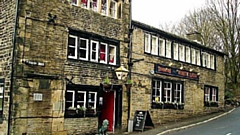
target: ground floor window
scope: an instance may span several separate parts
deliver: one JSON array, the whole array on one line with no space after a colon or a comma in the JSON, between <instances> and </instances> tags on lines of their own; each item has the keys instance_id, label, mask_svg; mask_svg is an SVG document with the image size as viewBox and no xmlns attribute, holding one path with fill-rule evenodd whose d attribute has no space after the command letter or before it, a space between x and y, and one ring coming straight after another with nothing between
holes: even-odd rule
<instances>
[{"instance_id":1,"label":"ground floor window","mask_svg":"<svg viewBox=\"0 0 240 135\"><path fill-rule=\"evenodd\" d=\"M209 107L218 107L218 87L211 86L207 85L205 85L204 88L204 106Z\"/></svg>"},{"instance_id":2,"label":"ground floor window","mask_svg":"<svg viewBox=\"0 0 240 135\"><path fill-rule=\"evenodd\" d=\"M65 98L65 117L85 117L96 116L97 100L97 96L98 92L96 91L99 89L94 90L92 89L88 89L88 87L77 87L71 86L73 87L67 87Z\"/></svg>"},{"instance_id":3,"label":"ground floor window","mask_svg":"<svg viewBox=\"0 0 240 135\"><path fill-rule=\"evenodd\" d=\"M165 80L157 79L153 79L152 82L152 108L165 109L183 109L184 105L184 93L183 82L179 81Z\"/></svg>"}]
</instances>

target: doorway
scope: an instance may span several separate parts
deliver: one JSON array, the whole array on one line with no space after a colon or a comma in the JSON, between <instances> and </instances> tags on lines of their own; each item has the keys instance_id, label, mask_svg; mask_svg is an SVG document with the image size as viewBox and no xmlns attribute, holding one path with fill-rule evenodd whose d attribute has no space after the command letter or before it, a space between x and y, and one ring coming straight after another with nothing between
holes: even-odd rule
<instances>
[{"instance_id":1,"label":"doorway","mask_svg":"<svg viewBox=\"0 0 240 135\"><path fill-rule=\"evenodd\" d=\"M116 91L103 91L103 102L101 116L101 124L103 120L106 119L109 121L108 131L113 132L114 132L115 118L114 111L115 113L115 101Z\"/></svg>"}]
</instances>

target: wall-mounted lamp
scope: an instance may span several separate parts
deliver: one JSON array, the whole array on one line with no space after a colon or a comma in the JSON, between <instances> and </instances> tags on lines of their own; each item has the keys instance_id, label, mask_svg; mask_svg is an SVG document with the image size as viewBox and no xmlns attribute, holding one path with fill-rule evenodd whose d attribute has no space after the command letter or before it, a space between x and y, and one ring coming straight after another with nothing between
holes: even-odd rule
<instances>
[{"instance_id":1,"label":"wall-mounted lamp","mask_svg":"<svg viewBox=\"0 0 240 135\"><path fill-rule=\"evenodd\" d=\"M171 62L170 61L169 66L172 66L174 64Z\"/></svg>"},{"instance_id":2,"label":"wall-mounted lamp","mask_svg":"<svg viewBox=\"0 0 240 135\"><path fill-rule=\"evenodd\" d=\"M121 63L121 66L119 68L115 69L115 72L117 76L118 80L124 80L127 76L129 71L127 71L129 70L125 68L123 63L122 65Z\"/></svg>"},{"instance_id":3,"label":"wall-mounted lamp","mask_svg":"<svg viewBox=\"0 0 240 135\"><path fill-rule=\"evenodd\" d=\"M197 73L198 77L201 73Z\"/></svg>"},{"instance_id":4,"label":"wall-mounted lamp","mask_svg":"<svg viewBox=\"0 0 240 135\"><path fill-rule=\"evenodd\" d=\"M189 71L192 72L193 70L191 67Z\"/></svg>"}]
</instances>

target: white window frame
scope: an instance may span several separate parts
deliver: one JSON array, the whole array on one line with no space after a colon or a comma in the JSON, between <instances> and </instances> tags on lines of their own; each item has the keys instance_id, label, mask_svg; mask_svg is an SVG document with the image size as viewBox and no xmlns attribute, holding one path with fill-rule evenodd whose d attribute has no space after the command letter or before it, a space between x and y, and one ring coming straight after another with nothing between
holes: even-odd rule
<instances>
[{"instance_id":1,"label":"white window frame","mask_svg":"<svg viewBox=\"0 0 240 135\"><path fill-rule=\"evenodd\" d=\"M211 94L212 98L212 102L217 102L217 89L216 88L212 88L212 96ZM214 99L216 100L213 100Z\"/></svg>"},{"instance_id":2,"label":"white window frame","mask_svg":"<svg viewBox=\"0 0 240 135\"><path fill-rule=\"evenodd\" d=\"M101 54L101 45L104 45L105 47L105 61L102 61L100 58L100 63L105 63L106 65L108 58L107 60L108 54L108 45L105 43L101 42L99 47L100 49L99 58Z\"/></svg>"},{"instance_id":3,"label":"white window frame","mask_svg":"<svg viewBox=\"0 0 240 135\"><path fill-rule=\"evenodd\" d=\"M151 44L152 42L151 47L151 54L156 55L158 55L158 37L154 36L152 36L152 40ZM155 43L154 41L155 38Z\"/></svg>"},{"instance_id":4,"label":"white window frame","mask_svg":"<svg viewBox=\"0 0 240 135\"><path fill-rule=\"evenodd\" d=\"M210 68L210 61L211 63L210 58L210 54L208 52L206 55L207 61L206 59L206 64L207 68Z\"/></svg>"},{"instance_id":5,"label":"white window frame","mask_svg":"<svg viewBox=\"0 0 240 135\"><path fill-rule=\"evenodd\" d=\"M202 66L205 67L206 67L206 52L202 52Z\"/></svg>"},{"instance_id":6,"label":"white window frame","mask_svg":"<svg viewBox=\"0 0 240 135\"><path fill-rule=\"evenodd\" d=\"M75 108L75 103L74 105L75 101L75 91L73 90L67 90L67 93L72 93L72 101L68 101L66 99L66 103L70 103L73 102L72 103L71 107Z\"/></svg>"},{"instance_id":7,"label":"white window frame","mask_svg":"<svg viewBox=\"0 0 240 135\"><path fill-rule=\"evenodd\" d=\"M172 42L168 40L169 41L165 41L167 42L166 45L166 56L167 58L171 58L171 51L172 53L171 49L172 47L171 46Z\"/></svg>"},{"instance_id":8,"label":"white window frame","mask_svg":"<svg viewBox=\"0 0 240 135\"><path fill-rule=\"evenodd\" d=\"M211 91L211 88L210 87L205 87L205 90L204 90L205 92L204 92L205 100L207 102L210 101L210 91ZM206 90L208 90L206 91ZM208 92L207 91L208 91Z\"/></svg>"},{"instance_id":9,"label":"white window frame","mask_svg":"<svg viewBox=\"0 0 240 135\"><path fill-rule=\"evenodd\" d=\"M196 50L193 48L191 48L191 62L192 64L196 64Z\"/></svg>"},{"instance_id":10,"label":"white window frame","mask_svg":"<svg viewBox=\"0 0 240 135\"><path fill-rule=\"evenodd\" d=\"M109 45L108 49L109 47L109 54L107 56L109 57L109 61L108 59L110 65L116 65L116 60L117 62L116 57L117 52L115 51L117 51L116 46L112 45ZM110 47L113 47L114 49L114 62L112 63L110 63L110 58L111 54L110 50L111 52Z\"/></svg>"},{"instance_id":11,"label":"white window frame","mask_svg":"<svg viewBox=\"0 0 240 135\"><path fill-rule=\"evenodd\" d=\"M3 99L1 100L0 101L1 101L0 103L2 106L1 108L0 106L0 111L4 111L3 110L4 105L3 102L4 98L3 100L4 92L4 83L0 83L0 99Z\"/></svg>"},{"instance_id":12,"label":"white window frame","mask_svg":"<svg viewBox=\"0 0 240 135\"><path fill-rule=\"evenodd\" d=\"M163 102L170 102L171 103L173 101L172 96L172 83L170 82L164 81L163 91L165 94L166 92L166 96L168 92L170 91L170 97L168 98L169 97L165 96L164 94L164 98L167 99ZM170 84L170 88L165 88L165 84ZM170 100L168 100L169 98Z\"/></svg>"},{"instance_id":13,"label":"white window frame","mask_svg":"<svg viewBox=\"0 0 240 135\"><path fill-rule=\"evenodd\" d=\"M197 63L196 64L200 66L201 64L200 54L200 50L195 50L196 56L196 58L197 62L196 60Z\"/></svg>"},{"instance_id":14,"label":"white window frame","mask_svg":"<svg viewBox=\"0 0 240 135\"><path fill-rule=\"evenodd\" d=\"M89 94L94 94L94 99L96 99L92 102L92 101L88 101L88 103L92 103L94 104L93 108L94 107L93 109L96 109L97 101L97 92L89 92ZM89 100L89 96L88 99Z\"/></svg>"},{"instance_id":15,"label":"white window frame","mask_svg":"<svg viewBox=\"0 0 240 135\"><path fill-rule=\"evenodd\" d=\"M90 61L97 62L98 62L98 58L99 56L98 51L99 53L99 42L97 41L91 40L90 43ZM96 43L96 50L94 51L93 48L93 43ZM93 59L92 56L93 52L96 52L95 53L96 56L94 57L97 59Z\"/></svg>"},{"instance_id":16,"label":"white window frame","mask_svg":"<svg viewBox=\"0 0 240 135\"><path fill-rule=\"evenodd\" d=\"M174 55L174 60L179 60L179 48L177 47L179 47L177 43L174 43L173 46L174 52L173 57Z\"/></svg>"},{"instance_id":17,"label":"white window frame","mask_svg":"<svg viewBox=\"0 0 240 135\"><path fill-rule=\"evenodd\" d=\"M158 103L159 102L163 102L162 97L162 81L158 80L153 80L155 84L155 87L153 87L154 91L154 93L152 97L153 98L155 99L152 99L154 104L155 102L156 104L156 100L157 96L159 99ZM157 87L158 85L157 85L159 82L159 88ZM157 93L157 91L159 91L159 96Z\"/></svg>"},{"instance_id":18,"label":"white window frame","mask_svg":"<svg viewBox=\"0 0 240 135\"><path fill-rule=\"evenodd\" d=\"M177 102L178 97L179 98L179 101L178 103L182 103L182 84L180 83L175 83L175 87L174 92L175 93L174 96L174 102ZM177 95L178 91L180 94L179 96L181 97L179 97ZM178 88L178 85L180 85L180 88Z\"/></svg>"},{"instance_id":19,"label":"white window frame","mask_svg":"<svg viewBox=\"0 0 240 135\"><path fill-rule=\"evenodd\" d=\"M88 60L89 44L88 46L89 39L84 38L80 38L79 48L79 59L82 60ZM80 54L81 56L80 50L85 50L86 52L86 57L84 58L80 57ZM82 40L85 40L86 42L86 48L81 48L81 46L80 45Z\"/></svg>"},{"instance_id":20,"label":"white window frame","mask_svg":"<svg viewBox=\"0 0 240 135\"><path fill-rule=\"evenodd\" d=\"M210 67L211 69L215 69L215 56L211 54L210 57Z\"/></svg>"},{"instance_id":21,"label":"white window frame","mask_svg":"<svg viewBox=\"0 0 240 135\"><path fill-rule=\"evenodd\" d=\"M151 49L151 35L146 33L144 35L144 45L145 49L143 50L147 53L150 53Z\"/></svg>"},{"instance_id":22,"label":"white window frame","mask_svg":"<svg viewBox=\"0 0 240 135\"><path fill-rule=\"evenodd\" d=\"M110 6L109 9L110 13L109 13L112 18L117 18L117 5L118 5L116 1L115 0L111 0L110 2ZM114 7L111 7L111 3L114 3ZM114 14L111 14L111 12L114 12ZM114 9L113 10L113 8L114 8Z\"/></svg>"},{"instance_id":23,"label":"white window frame","mask_svg":"<svg viewBox=\"0 0 240 135\"><path fill-rule=\"evenodd\" d=\"M101 14L105 16L108 16L108 8L109 10L108 5L108 0L106 0L106 5L103 6L103 5L102 1L104 0L101 0ZM105 9L107 10L103 10L103 7L107 8Z\"/></svg>"},{"instance_id":24,"label":"white window frame","mask_svg":"<svg viewBox=\"0 0 240 135\"><path fill-rule=\"evenodd\" d=\"M78 37L76 36L70 35L68 36L75 39L75 45L69 45L69 42L68 44L68 48L75 48L75 55L73 56L69 56L68 54L68 58L77 59L78 53L77 54L78 42Z\"/></svg>"},{"instance_id":25,"label":"white window frame","mask_svg":"<svg viewBox=\"0 0 240 135\"><path fill-rule=\"evenodd\" d=\"M165 56L165 40L160 38L159 39L159 55L161 56Z\"/></svg>"},{"instance_id":26,"label":"white window frame","mask_svg":"<svg viewBox=\"0 0 240 135\"><path fill-rule=\"evenodd\" d=\"M93 0L91 1L92 3L91 2L92 6L91 9L96 12L98 12L99 8L99 4L100 0L96 0L97 2L95 4L96 4L96 8L93 6L94 4L94 1Z\"/></svg>"},{"instance_id":27,"label":"white window frame","mask_svg":"<svg viewBox=\"0 0 240 135\"><path fill-rule=\"evenodd\" d=\"M78 6L79 4L79 0L76 0L76 3L73 2L73 0L71 0L71 5Z\"/></svg>"},{"instance_id":28,"label":"white window frame","mask_svg":"<svg viewBox=\"0 0 240 135\"><path fill-rule=\"evenodd\" d=\"M82 2L82 0L81 1L81 7L87 9L89 9L90 5L90 1L92 0L87 0L87 6L84 6Z\"/></svg>"},{"instance_id":29,"label":"white window frame","mask_svg":"<svg viewBox=\"0 0 240 135\"><path fill-rule=\"evenodd\" d=\"M189 63L191 62L191 48L188 46L185 47L186 51L186 62Z\"/></svg>"},{"instance_id":30,"label":"white window frame","mask_svg":"<svg viewBox=\"0 0 240 135\"><path fill-rule=\"evenodd\" d=\"M185 60L185 46L183 45L179 45L179 60L184 62Z\"/></svg>"},{"instance_id":31,"label":"white window frame","mask_svg":"<svg viewBox=\"0 0 240 135\"><path fill-rule=\"evenodd\" d=\"M86 91L77 91L77 95L79 95L79 93L83 93L84 95L84 101L76 101L76 105L77 107L78 103L83 103L83 106L80 106L86 108L86 101L87 103L86 96Z\"/></svg>"}]
</instances>

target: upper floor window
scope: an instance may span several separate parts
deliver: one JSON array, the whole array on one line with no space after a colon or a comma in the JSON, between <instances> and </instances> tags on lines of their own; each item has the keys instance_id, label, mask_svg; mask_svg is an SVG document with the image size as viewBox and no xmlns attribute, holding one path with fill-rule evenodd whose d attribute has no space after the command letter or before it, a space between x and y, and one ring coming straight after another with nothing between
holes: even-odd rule
<instances>
[{"instance_id":1,"label":"upper floor window","mask_svg":"<svg viewBox=\"0 0 240 135\"><path fill-rule=\"evenodd\" d=\"M117 2L115 0L111 0L110 5L110 16L114 18L118 17L117 16Z\"/></svg>"},{"instance_id":2,"label":"upper floor window","mask_svg":"<svg viewBox=\"0 0 240 135\"><path fill-rule=\"evenodd\" d=\"M196 64L200 66L201 64L200 54L200 50L196 50L195 52L196 58Z\"/></svg>"},{"instance_id":3,"label":"upper floor window","mask_svg":"<svg viewBox=\"0 0 240 135\"><path fill-rule=\"evenodd\" d=\"M82 8L87 9L94 10L92 11L98 12L103 15L112 17L113 18L121 18L122 6L122 1L118 0L71 0L71 4L77 6L81 6Z\"/></svg>"},{"instance_id":4,"label":"upper floor window","mask_svg":"<svg viewBox=\"0 0 240 135\"><path fill-rule=\"evenodd\" d=\"M191 52L190 47L186 46L186 62L190 63L191 61Z\"/></svg>"},{"instance_id":5,"label":"upper floor window","mask_svg":"<svg viewBox=\"0 0 240 135\"><path fill-rule=\"evenodd\" d=\"M210 55L210 67L211 69L215 69L215 60L214 55Z\"/></svg>"},{"instance_id":6,"label":"upper floor window","mask_svg":"<svg viewBox=\"0 0 240 135\"><path fill-rule=\"evenodd\" d=\"M165 40L163 39L159 39L159 55L161 56L165 56Z\"/></svg>"},{"instance_id":7,"label":"upper floor window","mask_svg":"<svg viewBox=\"0 0 240 135\"><path fill-rule=\"evenodd\" d=\"M93 11L98 12L98 6L99 8L98 4L99 6L98 2L101 0L92 0L91 7Z\"/></svg>"},{"instance_id":8,"label":"upper floor window","mask_svg":"<svg viewBox=\"0 0 240 135\"><path fill-rule=\"evenodd\" d=\"M195 49L191 48L191 62L192 64L196 64L196 56Z\"/></svg>"},{"instance_id":9,"label":"upper floor window","mask_svg":"<svg viewBox=\"0 0 240 135\"><path fill-rule=\"evenodd\" d=\"M178 54L179 51L178 44L176 43L173 44L174 55L173 55L175 60L179 60L178 59L179 54L178 56L179 52Z\"/></svg>"},{"instance_id":10,"label":"upper floor window","mask_svg":"<svg viewBox=\"0 0 240 135\"><path fill-rule=\"evenodd\" d=\"M81 7L84 8L88 9L90 4L89 3L90 0L81 0Z\"/></svg>"},{"instance_id":11,"label":"upper floor window","mask_svg":"<svg viewBox=\"0 0 240 135\"><path fill-rule=\"evenodd\" d=\"M167 41L166 46L166 56L167 58L171 58L171 41Z\"/></svg>"},{"instance_id":12,"label":"upper floor window","mask_svg":"<svg viewBox=\"0 0 240 135\"><path fill-rule=\"evenodd\" d=\"M181 61L185 61L185 47L183 45L179 45L179 60Z\"/></svg>"},{"instance_id":13,"label":"upper floor window","mask_svg":"<svg viewBox=\"0 0 240 135\"><path fill-rule=\"evenodd\" d=\"M71 0L71 4L77 6L78 5L78 1L80 0Z\"/></svg>"},{"instance_id":14,"label":"upper floor window","mask_svg":"<svg viewBox=\"0 0 240 135\"><path fill-rule=\"evenodd\" d=\"M77 59L86 61L97 62L107 64L115 65L117 64L117 60L119 56L117 57L118 46L113 44L108 44L106 40L106 42L101 42L97 40L91 40L87 38L84 38L72 35L69 35L68 48L68 58L73 59Z\"/></svg>"},{"instance_id":15,"label":"upper floor window","mask_svg":"<svg viewBox=\"0 0 240 135\"><path fill-rule=\"evenodd\" d=\"M145 51L146 53L150 53L151 45L151 39L150 34L145 34L144 36L144 40L145 44L144 42L145 47Z\"/></svg>"},{"instance_id":16,"label":"upper floor window","mask_svg":"<svg viewBox=\"0 0 240 135\"><path fill-rule=\"evenodd\" d=\"M158 38L154 36L152 36L152 41L151 50L151 54L158 55Z\"/></svg>"}]
</instances>

